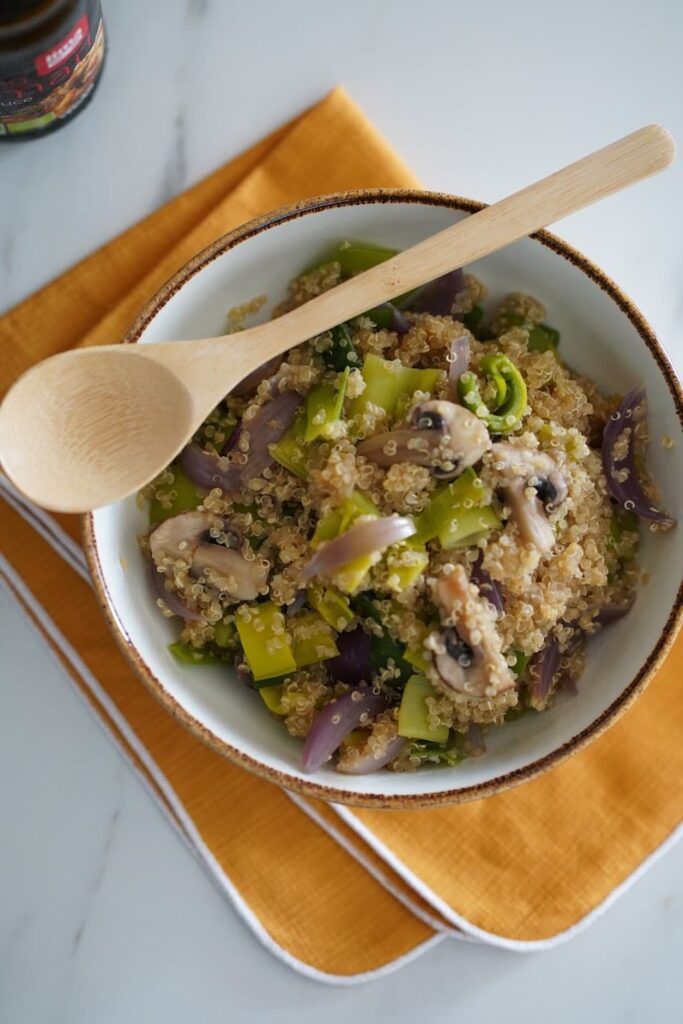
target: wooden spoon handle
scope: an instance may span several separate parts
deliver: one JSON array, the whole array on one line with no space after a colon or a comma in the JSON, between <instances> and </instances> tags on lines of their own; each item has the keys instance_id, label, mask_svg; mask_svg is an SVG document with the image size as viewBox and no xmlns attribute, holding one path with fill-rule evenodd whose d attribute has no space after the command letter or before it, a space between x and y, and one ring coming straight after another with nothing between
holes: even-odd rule
<instances>
[{"instance_id":1,"label":"wooden spoon handle","mask_svg":"<svg viewBox=\"0 0 683 1024\"><path fill-rule=\"evenodd\" d=\"M245 371L288 348L461 266L469 264L539 229L664 169L674 160L675 148L670 134L661 126L651 125L640 129L434 235L381 264L321 295L277 320L232 336L228 341L232 358L240 360L244 349Z\"/></svg>"}]
</instances>

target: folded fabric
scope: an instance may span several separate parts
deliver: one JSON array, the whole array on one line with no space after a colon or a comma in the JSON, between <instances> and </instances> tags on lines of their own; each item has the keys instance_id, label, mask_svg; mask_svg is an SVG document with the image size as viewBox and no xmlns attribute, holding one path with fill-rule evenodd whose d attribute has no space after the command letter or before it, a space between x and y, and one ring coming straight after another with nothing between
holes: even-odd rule
<instances>
[{"instance_id":1,"label":"folded fabric","mask_svg":"<svg viewBox=\"0 0 683 1024\"><path fill-rule=\"evenodd\" d=\"M0 563L2 578L68 672L178 830L263 942L292 966L314 977L339 982L357 981L395 967L442 939L469 937L518 948L546 946L592 918L676 835L683 809L683 697L680 684L683 644L680 638L657 677L634 708L588 749L525 786L472 804L421 811L393 812L334 807L288 794L244 772L201 744L162 709L134 674L109 635L91 590L75 517L50 516L28 503L0 476L3 536L13 536L12 552ZM279 205L329 191L376 186L415 186L417 181L341 89L113 241L5 315L0 322L2 390L35 361L68 347L116 342L153 292L195 252L240 223Z\"/></svg>"}]
</instances>

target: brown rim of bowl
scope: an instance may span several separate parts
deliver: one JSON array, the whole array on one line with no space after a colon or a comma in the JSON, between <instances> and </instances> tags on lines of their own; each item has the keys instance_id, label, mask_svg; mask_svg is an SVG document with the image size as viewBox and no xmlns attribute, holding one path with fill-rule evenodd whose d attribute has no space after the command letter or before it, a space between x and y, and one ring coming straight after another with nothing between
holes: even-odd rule
<instances>
[{"instance_id":1,"label":"brown rim of bowl","mask_svg":"<svg viewBox=\"0 0 683 1024\"><path fill-rule=\"evenodd\" d=\"M309 797L351 805L384 809L416 809L469 801L498 793L535 777L563 761L598 737L623 714L643 690L661 664L672 645L683 618L683 581L659 639L634 677L612 704L588 726L554 751L523 767L482 783L457 790L447 789L425 794L405 795L361 794L299 778L268 767L221 739L194 717L168 692L143 660L119 620L105 584L96 544L92 513L83 517L84 547L97 598L113 636L124 655L148 688L174 718L213 750L265 780ZM151 321L188 280L216 258L241 243L277 225L330 208L381 203L409 203L446 208L469 213L482 209L486 204L449 194L398 189L366 189L316 197L275 210L251 221L219 238L190 260L162 287L143 309L123 339L123 343L135 343ZM683 389L653 330L632 301L609 277L581 253L544 229L529 236L574 265L611 298L628 318L651 353L669 388L680 422L683 427Z\"/></svg>"}]
</instances>

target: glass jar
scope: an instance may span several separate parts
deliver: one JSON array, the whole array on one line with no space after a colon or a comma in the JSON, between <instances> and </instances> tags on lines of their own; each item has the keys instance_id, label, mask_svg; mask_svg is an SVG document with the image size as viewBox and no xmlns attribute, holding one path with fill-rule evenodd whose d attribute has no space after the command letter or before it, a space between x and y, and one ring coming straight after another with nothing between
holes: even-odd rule
<instances>
[{"instance_id":1,"label":"glass jar","mask_svg":"<svg viewBox=\"0 0 683 1024\"><path fill-rule=\"evenodd\" d=\"M40 137L62 126L84 107L92 96L101 74L105 52L105 39L100 0L0 0L0 141Z\"/></svg>"}]
</instances>

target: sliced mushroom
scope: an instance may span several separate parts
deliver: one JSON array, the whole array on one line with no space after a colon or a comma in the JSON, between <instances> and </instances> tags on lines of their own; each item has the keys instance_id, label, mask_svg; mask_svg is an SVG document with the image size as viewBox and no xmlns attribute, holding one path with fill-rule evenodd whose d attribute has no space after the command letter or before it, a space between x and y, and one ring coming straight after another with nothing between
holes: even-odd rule
<instances>
[{"instance_id":1,"label":"sliced mushroom","mask_svg":"<svg viewBox=\"0 0 683 1024\"><path fill-rule=\"evenodd\" d=\"M168 518L154 529L149 537L150 552L155 563L159 566L163 561L164 557L176 560L181 559L190 563L194 551L211 528L218 520L206 512L190 511Z\"/></svg>"},{"instance_id":2,"label":"sliced mushroom","mask_svg":"<svg viewBox=\"0 0 683 1024\"><path fill-rule=\"evenodd\" d=\"M210 594L226 593L236 600L253 600L263 592L267 582L268 571L258 559L246 559L239 549L242 539L239 531L218 517L206 512L192 511L169 518L153 530L150 536L150 552L157 568L165 572L166 579L174 587L179 587L172 563L181 562L180 578L189 571L193 577L204 577ZM229 545L216 542L211 535L211 529L221 530ZM194 607L187 609L193 612L198 610Z\"/></svg>"},{"instance_id":3,"label":"sliced mushroom","mask_svg":"<svg viewBox=\"0 0 683 1024\"><path fill-rule=\"evenodd\" d=\"M474 699L493 698L515 686L515 679L502 653L502 640L496 628L496 616L492 604L480 596L477 587L470 582L463 566L455 566L450 573L442 575L436 584L435 598L441 610L445 625L443 630L430 636L426 643L434 653L433 665L439 681L444 688Z\"/></svg>"},{"instance_id":4,"label":"sliced mushroom","mask_svg":"<svg viewBox=\"0 0 683 1024\"><path fill-rule=\"evenodd\" d=\"M220 545L212 544L200 544L194 552L191 571L193 576L204 576L208 584L218 591L226 593L238 600L248 601L256 599L263 591L267 581L268 569L257 559L247 560L240 551Z\"/></svg>"},{"instance_id":5,"label":"sliced mushroom","mask_svg":"<svg viewBox=\"0 0 683 1024\"><path fill-rule=\"evenodd\" d=\"M359 453L384 468L400 462L407 462L430 467L435 475L443 479L452 479L480 460L491 447L491 441L485 424L471 412L454 403L441 400L430 400L415 407L409 420L403 428L373 436L362 442L358 447Z\"/></svg>"},{"instance_id":6,"label":"sliced mushroom","mask_svg":"<svg viewBox=\"0 0 683 1024\"><path fill-rule=\"evenodd\" d=\"M547 453L525 447L520 447L501 442L493 446L491 465L498 474L503 491L524 542L533 544L539 551L545 553L554 548L555 534L546 513L559 507L566 498L568 493L565 479L556 463Z\"/></svg>"}]
</instances>

